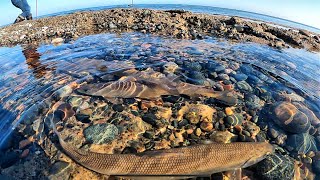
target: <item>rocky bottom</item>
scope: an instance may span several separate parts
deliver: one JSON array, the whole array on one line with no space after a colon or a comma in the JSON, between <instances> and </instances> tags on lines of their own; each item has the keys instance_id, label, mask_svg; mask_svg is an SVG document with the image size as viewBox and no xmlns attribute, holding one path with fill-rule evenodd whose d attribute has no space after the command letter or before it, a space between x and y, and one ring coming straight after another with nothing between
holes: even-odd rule
<instances>
[{"instance_id":1,"label":"rocky bottom","mask_svg":"<svg viewBox=\"0 0 320 180\"><path fill-rule=\"evenodd\" d=\"M219 143L246 142L269 142L277 147L276 152L254 166L244 169L243 179L291 179L295 177L314 179L320 172L320 153L319 149L320 129L319 112L315 111L313 99L305 93L296 89L293 85L280 77L248 63L233 60L242 57L234 50L214 51L203 42L192 41L168 44L150 43L141 42L149 38L142 35L130 34L125 36L126 41L134 40L138 42L124 44L117 41L110 41L110 46L120 45L116 51L108 51L109 47L100 51L105 54L100 57L98 52L93 56L86 54L85 61L75 58L67 63L76 63L76 69L71 68L62 75L69 77L68 81L59 81L54 83L62 85L60 89L41 92L42 101L37 101L28 110L22 121L8 140L1 152L0 160L1 172L0 178L27 179L105 179L109 177L91 171L73 162L61 149L57 137L53 132L50 122L51 118L58 117L57 128L67 143L84 150L102 153L133 153L195 145L211 141ZM54 68L46 68L41 71L32 71L35 77L49 77L50 72L56 78L62 70L58 66ZM87 41L69 43L67 50L77 47L87 47ZM228 178L228 173L211 175L213 179ZM216 52L226 52L229 56L223 55ZM131 51L130 56L123 51ZM134 88L129 88L129 84L134 84ZM197 45L192 48L192 42ZM60 50L66 47L62 45ZM65 66L61 60L61 66Z\"/></svg>"}]
</instances>

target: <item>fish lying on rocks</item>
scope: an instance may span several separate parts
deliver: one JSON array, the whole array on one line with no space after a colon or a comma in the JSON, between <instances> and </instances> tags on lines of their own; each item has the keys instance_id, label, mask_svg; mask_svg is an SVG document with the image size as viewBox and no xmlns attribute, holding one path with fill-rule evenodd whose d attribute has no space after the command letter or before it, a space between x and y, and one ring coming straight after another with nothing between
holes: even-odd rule
<instances>
[{"instance_id":1,"label":"fish lying on rocks","mask_svg":"<svg viewBox=\"0 0 320 180\"><path fill-rule=\"evenodd\" d=\"M266 142L241 142L225 144L214 143L191 146L186 147L152 151L134 154L104 154L85 151L77 148L65 142L57 130L52 117L51 122L54 132L58 137L60 145L65 153L76 162L85 167L93 171L103 174L119 176L181 176L186 177L207 176L213 173L232 170L241 168L245 168L254 164L264 159L266 156L274 151L274 147L270 144ZM65 120L65 117L60 118ZM54 113L55 109L52 110Z\"/></svg>"},{"instance_id":2,"label":"fish lying on rocks","mask_svg":"<svg viewBox=\"0 0 320 180\"><path fill-rule=\"evenodd\" d=\"M179 81L172 77L168 77L163 74L152 70L148 70L148 71L124 73L121 75L130 75L128 76L123 76L119 80L107 83L86 84L80 87L77 91L84 94L94 96L101 96L106 99L119 98L134 98L151 99L155 99L159 98L164 95L186 95L190 97L198 97L202 96L215 98L221 101L228 102L228 104L237 104L237 99L231 91L215 91L211 88L204 86L195 85Z\"/></svg>"}]
</instances>

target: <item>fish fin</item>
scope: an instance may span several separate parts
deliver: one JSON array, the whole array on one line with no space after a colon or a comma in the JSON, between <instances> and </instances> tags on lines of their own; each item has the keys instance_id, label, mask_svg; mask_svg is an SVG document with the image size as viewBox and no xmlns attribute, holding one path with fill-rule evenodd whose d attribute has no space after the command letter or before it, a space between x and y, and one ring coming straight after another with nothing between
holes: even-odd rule
<instances>
[{"instance_id":1,"label":"fish fin","mask_svg":"<svg viewBox=\"0 0 320 180\"><path fill-rule=\"evenodd\" d=\"M225 176L230 180L241 180L242 178L242 170L243 169L239 168L237 169L236 169L228 171L225 172L224 175Z\"/></svg>"}]
</instances>

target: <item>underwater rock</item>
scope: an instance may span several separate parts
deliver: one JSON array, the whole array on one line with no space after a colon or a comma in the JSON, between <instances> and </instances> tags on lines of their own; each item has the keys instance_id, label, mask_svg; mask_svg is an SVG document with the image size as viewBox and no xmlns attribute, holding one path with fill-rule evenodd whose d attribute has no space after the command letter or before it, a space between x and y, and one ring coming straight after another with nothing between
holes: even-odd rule
<instances>
[{"instance_id":1,"label":"underwater rock","mask_svg":"<svg viewBox=\"0 0 320 180\"><path fill-rule=\"evenodd\" d=\"M112 124L108 124L104 123L106 124L97 124L90 126L84 130L84 133L86 140L94 144L104 144L110 142L115 139L119 132L118 128L114 125Z\"/></svg>"},{"instance_id":2,"label":"underwater rock","mask_svg":"<svg viewBox=\"0 0 320 180\"><path fill-rule=\"evenodd\" d=\"M76 114L75 116L77 120L83 123L90 123L91 122L90 117L89 115L83 114Z\"/></svg>"},{"instance_id":3,"label":"underwater rock","mask_svg":"<svg viewBox=\"0 0 320 180\"><path fill-rule=\"evenodd\" d=\"M213 126L214 127L212 122L204 122L206 121L202 122L200 125L200 127L203 131L207 131L208 132L213 130Z\"/></svg>"},{"instance_id":4,"label":"underwater rock","mask_svg":"<svg viewBox=\"0 0 320 180\"><path fill-rule=\"evenodd\" d=\"M50 174L49 177L50 180L69 179L70 178L70 174L73 170L74 167L73 166L71 163L60 161L57 162L55 162L51 167L49 171Z\"/></svg>"},{"instance_id":5,"label":"underwater rock","mask_svg":"<svg viewBox=\"0 0 320 180\"><path fill-rule=\"evenodd\" d=\"M301 133L303 134L294 134L288 135L288 139L286 141L286 146L285 144L286 149L290 151L292 154L296 155L301 154L305 154L311 151L317 152L317 146L314 137L306 133Z\"/></svg>"},{"instance_id":6,"label":"underwater rock","mask_svg":"<svg viewBox=\"0 0 320 180\"><path fill-rule=\"evenodd\" d=\"M157 127L157 116L155 114L151 113L148 113L144 115L143 114L142 119L143 121L155 127L156 125Z\"/></svg>"},{"instance_id":7,"label":"underwater rock","mask_svg":"<svg viewBox=\"0 0 320 180\"><path fill-rule=\"evenodd\" d=\"M263 105L264 107L264 101L261 101L259 97L253 94L247 94L249 95L245 95L245 102L246 106L250 109L260 109Z\"/></svg>"},{"instance_id":8,"label":"underwater rock","mask_svg":"<svg viewBox=\"0 0 320 180\"><path fill-rule=\"evenodd\" d=\"M254 166L255 177L258 179L265 180L289 180L293 179L294 173L294 159L286 155L282 155L278 153L274 153L269 155L263 160Z\"/></svg>"},{"instance_id":9,"label":"underwater rock","mask_svg":"<svg viewBox=\"0 0 320 180\"><path fill-rule=\"evenodd\" d=\"M207 105L201 104L187 104L184 106L178 111L177 116L177 120L180 121L183 119L184 115L189 114L187 113L196 115L200 118L199 121L203 121L212 122L213 120L213 115L216 111L215 109Z\"/></svg>"},{"instance_id":10,"label":"underwater rock","mask_svg":"<svg viewBox=\"0 0 320 180\"><path fill-rule=\"evenodd\" d=\"M235 113L231 115L226 117L225 120L225 124L229 126L232 126L241 125L244 118L243 118L242 114L236 113Z\"/></svg>"},{"instance_id":11,"label":"underwater rock","mask_svg":"<svg viewBox=\"0 0 320 180\"><path fill-rule=\"evenodd\" d=\"M188 70L192 72L193 71L199 72L200 70L201 72L202 67L200 63L198 62L185 62L185 65L187 69L190 69Z\"/></svg>"},{"instance_id":12,"label":"underwater rock","mask_svg":"<svg viewBox=\"0 0 320 180\"><path fill-rule=\"evenodd\" d=\"M318 160L313 160L312 165L312 169L315 173L320 174L320 159L316 159Z\"/></svg>"},{"instance_id":13,"label":"underwater rock","mask_svg":"<svg viewBox=\"0 0 320 180\"><path fill-rule=\"evenodd\" d=\"M199 85L204 85L206 79L202 73L197 71L192 71L188 74L189 78L188 77L187 82L192 84Z\"/></svg>"},{"instance_id":14,"label":"underwater rock","mask_svg":"<svg viewBox=\"0 0 320 180\"><path fill-rule=\"evenodd\" d=\"M272 118L274 122L286 131L293 133L303 133L308 132L311 126L310 122L307 116L302 112L295 107L292 103L288 102L279 102L274 105L271 114L272 112Z\"/></svg>"},{"instance_id":15,"label":"underwater rock","mask_svg":"<svg viewBox=\"0 0 320 180\"><path fill-rule=\"evenodd\" d=\"M76 96L73 97L68 100L68 101L72 107L77 107L81 105L83 101L84 100L80 97Z\"/></svg>"},{"instance_id":16,"label":"underwater rock","mask_svg":"<svg viewBox=\"0 0 320 180\"><path fill-rule=\"evenodd\" d=\"M292 104L296 106L294 107L296 107L307 116L309 120L313 126L318 127L320 126L320 121L312 111L308 108L302 104L297 102L293 102Z\"/></svg>"},{"instance_id":17,"label":"underwater rock","mask_svg":"<svg viewBox=\"0 0 320 180\"><path fill-rule=\"evenodd\" d=\"M249 77L245 74L239 73L240 74L236 73L238 74L233 74L232 77L236 79L238 81L244 81Z\"/></svg>"},{"instance_id":18,"label":"underwater rock","mask_svg":"<svg viewBox=\"0 0 320 180\"><path fill-rule=\"evenodd\" d=\"M16 152L12 152L14 151L10 152L4 153L0 151L0 168L3 169L7 168L15 164L19 159L19 154Z\"/></svg>"},{"instance_id":19,"label":"underwater rock","mask_svg":"<svg viewBox=\"0 0 320 180\"><path fill-rule=\"evenodd\" d=\"M210 139L214 141L214 142L221 143L230 143L236 141L238 136L234 134L229 132L230 131L217 131L213 132L210 136Z\"/></svg>"},{"instance_id":20,"label":"underwater rock","mask_svg":"<svg viewBox=\"0 0 320 180\"><path fill-rule=\"evenodd\" d=\"M249 121L244 124L244 129L249 132L251 137L253 138L257 137L256 136L260 131L260 127L255 124L255 123Z\"/></svg>"},{"instance_id":21,"label":"underwater rock","mask_svg":"<svg viewBox=\"0 0 320 180\"><path fill-rule=\"evenodd\" d=\"M172 62L167 62L169 63L165 63L162 68L163 68L163 73L168 74L176 72L177 69L179 69L179 67L176 63Z\"/></svg>"},{"instance_id":22,"label":"underwater rock","mask_svg":"<svg viewBox=\"0 0 320 180\"><path fill-rule=\"evenodd\" d=\"M241 91L249 92L253 92L253 88L245 81L240 81L236 83L236 87Z\"/></svg>"}]
</instances>

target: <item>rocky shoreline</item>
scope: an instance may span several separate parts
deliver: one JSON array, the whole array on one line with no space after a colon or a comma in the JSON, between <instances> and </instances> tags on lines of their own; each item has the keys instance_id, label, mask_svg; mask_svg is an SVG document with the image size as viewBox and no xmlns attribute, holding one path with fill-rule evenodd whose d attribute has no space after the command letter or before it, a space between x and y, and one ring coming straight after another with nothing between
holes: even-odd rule
<instances>
[{"instance_id":1,"label":"rocky shoreline","mask_svg":"<svg viewBox=\"0 0 320 180\"><path fill-rule=\"evenodd\" d=\"M0 46L11 46L19 44L25 44L46 42L50 42L52 39L60 37L66 40L71 39L75 39L81 36L106 32L126 32L135 31L170 36L183 39L201 39L205 36L211 36L225 38L237 42L252 42L264 44L279 48L289 47L302 48L312 51L320 52L320 35L303 30L282 28L266 23L261 23L236 17L232 17L217 15L197 14L182 10L170 10L164 11L160 10L138 9L110 9L112 10L93 11L79 12L62 16L51 17L28 21L4 27L0 29Z\"/></svg>"}]
</instances>

